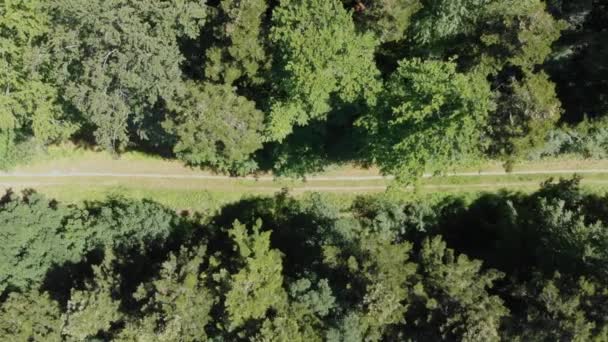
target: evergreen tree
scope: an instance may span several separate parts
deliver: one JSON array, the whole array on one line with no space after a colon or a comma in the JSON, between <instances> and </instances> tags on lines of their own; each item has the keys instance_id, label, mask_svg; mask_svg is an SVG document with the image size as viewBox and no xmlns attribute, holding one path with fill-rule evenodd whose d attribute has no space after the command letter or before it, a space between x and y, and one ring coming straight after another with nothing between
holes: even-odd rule
<instances>
[{"instance_id":1,"label":"evergreen tree","mask_svg":"<svg viewBox=\"0 0 608 342\"><path fill-rule=\"evenodd\" d=\"M70 262L78 262L88 249L87 243L88 229L87 216L85 212L74 207L62 205L50 200L39 194L25 191L21 197L9 192L0 202L0 244L4 247L0 248L0 294L5 291L24 290L35 288L40 285L51 268Z\"/></svg>"},{"instance_id":2,"label":"evergreen tree","mask_svg":"<svg viewBox=\"0 0 608 342\"><path fill-rule=\"evenodd\" d=\"M146 0L129 1L123 0L106 1L98 0L62 0L49 3L52 26L52 52L57 62L57 78L63 89L63 97L76 108L86 123L95 126L95 137L99 145L113 152L121 150L129 141L129 127L133 127L140 137L146 138L144 121L162 100L167 101L172 99L183 91L181 64L184 58L181 54L178 45L178 37L196 37L206 17L206 7L196 0L167 0L150 2Z\"/></svg>"}]
</instances>

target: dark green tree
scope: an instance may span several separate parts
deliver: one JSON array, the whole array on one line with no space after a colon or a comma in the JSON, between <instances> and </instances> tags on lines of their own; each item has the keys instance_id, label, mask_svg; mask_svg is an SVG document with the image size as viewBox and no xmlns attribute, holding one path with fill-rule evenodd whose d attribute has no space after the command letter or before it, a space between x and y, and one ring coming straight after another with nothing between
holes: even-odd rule
<instances>
[{"instance_id":1,"label":"dark green tree","mask_svg":"<svg viewBox=\"0 0 608 342\"><path fill-rule=\"evenodd\" d=\"M470 341L499 341L501 319L509 314L502 301L498 296L489 294L489 290L493 288L495 282L505 276L495 270L481 271L482 262L478 260L471 260L465 255L456 255L453 249L446 248L446 243L439 237L424 239L419 256L420 270L420 282L413 287L414 294L412 315L413 327L411 333L421 339L428 339L433 340L440 339Z\"/></svg>"},{"instance_id":2,"label":"dark green tree","mask_svg":"<svg viewBox=\"0 0 608 342\"><path fill-rule=\"evenodd\" d=\"M62 0L49 3L53 30L51 35L52 53L57 62L57 76L63 95L79 112L85 122L95 127L95 137L99 145L111 151L118 151L129 142L129 127L134 127L141 138L147 137L143 121L161 100L170 100L183 91L181 64L184 59L180 52L177 41L178 37L196 37L206 17L206 7L198 0L131 1L121 0L111 1L93 0Z\"/></svg>"},{"instance_id":3,"label":"dark green tree","mask_svg":"<svg viewBox=\"0 0 608 342\"><path fill-rule=\"evenodd\" d=\"M159 204L148 200L140 201L126 199L118 197L102 202L92 203L88 205L90 233L88 240L91 248L111 248L117 251L128 251L132 249L144 250L148 248L161 246L169 237L173 233L178 232L187 235L188 230L179 219L173 211Z\"/></svg>"},{"instance_id":4,"label":"dark green tree","mask_svg":"<svg viewBox=\"0 0 608 342\"><path fill-rule=\"evenodd\" d=\"M35 192L25 191L21 197L9 192L0 203L0 244L4 247L0 248L0 292L35 288L41 284L48 271L54 266L70 262L78 262L87 250L88 225L86 212L74 207L59 204Z\"/></svg>"},{"instance_id":5,"label":"dark green tree","mask_svg":"<svg viewBox=\"0 0 608 342\"><path fill-rule=\"evenodd\" d=\"M206 53L206 59L204 69L204 74L207 79L215 82L232 85L236 82L243 85L259 85L265 81L264 73L268 72L270 65L270 59L267 54L268 42L268 30L266 16L268 9L268 1L264 0L243 1L235 0L222 0L210 19L213 24L212 30L217 42Z\"/></svg>"},{"instance_id":6,"label":"dark green tree","mask_svg":"<svg viewBox=\"0 0 608 342\"><path fill-rule=\"evenodd\" d=\"M343 0L343 2L354 9L354 17L358 24L360 24L363 30L368 30L376 33L380 41L387 42L398 41L404 39L411 22L411 18L416 12L422 8L422 3L418 0Z\"/></svg>"}]
</instances>

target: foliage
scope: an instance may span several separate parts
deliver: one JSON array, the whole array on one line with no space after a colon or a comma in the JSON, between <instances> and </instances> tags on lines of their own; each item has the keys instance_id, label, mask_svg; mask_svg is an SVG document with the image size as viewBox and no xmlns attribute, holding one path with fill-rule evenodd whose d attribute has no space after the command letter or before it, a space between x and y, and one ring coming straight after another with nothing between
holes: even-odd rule
<instances>
[{"instance_id":1,"label":"foliage","mask_svg":"<svg viewBox=\"0 0 608 342\"><path fill-rule=\"evenodd\" d=\"M230 323L229 330L244 324L247 320L264 318L268 309L277 309L284 304L286 295L282 287L282 270L281 257L279 251L270 249L270 232L260 232L261 226L261 220L254 227L251 236L246 231L246 227L236 221L230 233L238 247L239 254L244 260L244 267L237 273L232 275L230 281L230 290L226 295L225 305L229 315Z\"/></svg>"},{"instance_id":2,"label":"foliage","mask_svg":"<svg viewBox=\"0 0 608 342\"><path fill-rule=\"evenodd\" d=\"M529 152L528 158L537 159L542 157L555 156L562 154L571 154L579 156L583 158L602 159L608 156L608 127L606 119L599 119L593 120L587 119L574 126L567 125L548 131L544 137L544 144Z\"/></svg>"},{"instance_id":3,"label":"foliage","mask_svg":"<svg viewBox=\"0 0 608 342\"><path fill-rule=\"evenodd\" d=\"M347 103L363 99L372 103L379 86L377 78L378 73L373 61L374 50L377 44L374 35L357 33L350 15L338 0L323 1L319 0L282 0L279 7L274 10L271 37L272 42L278 55L275 76L277 83L277 94L269 114L269 140L282 140L291 133L293 125L306 125L309 121L323 119L332 108L332 97Z\"/></svg>"},{"instance_id":4,"label":"foliage","mask_svg":"<svg viewBox=\"0 0 608 342\"><path fill-rule=\"evenodd\" d=\"M426 319L419 321L421 325L429 324L422 336L438 339L456 339L464 341L500 341L500 322L503 317L508 315L508 311L503 305L502 301L499 297L490 295L487 291L493 287L493 283L501 278L502 274L494 270L482 273L481 268L481 262L477 260L470 260L464 255L455 256L453 250L446 248L446 244L439 237L425 239L420 254L422 274L426 276L426 281L418 284L415 288L415 296L428 311Z\"/></svg>"},{"instance_id":5,"label":"foliage","mask_svg":"<svg viewBox=\"0 0 608 342\"><path fill-rule=\"evenodd\" d=\"M71 222L61 213L78 213L88 234L66 236L69 227L45 230L45 239L66 249L59 254L49 245L44 254L26 255L44 267L34 275L49 280L25 279L22 265L5 270L7 280L24 279L25 287L7 286L0 300L0 338L7 340L57 341L62 340L144 340L167 341L231 340L357 341L442 340L484 341L509 340L604 340L608 334L608 285L606 281L608 208L605 195L592 195L581 191L578 178L543 183L540 190L530 194L504 192L482 195L471 202L456 197L425 203L397 203L386 197L362 197L348 208L315 193L298 200L283 193L274 197L250 198L226 206L217 214L203 221L197 216L176 218L170 211L149 202L118 202L114 199L77 208L46 200L31 192L22 198L6 197L0 215L26 214L33 229L43 223ZM66 261L69 246L97 246ZM13 221L0 221L0 227L9 232ZM116 238L98 239L102 231ZM149 233L134 234L141 229Z\"/></svg>"},{"instance_id":6,"label":"foliage","mask_svg":"<svg viewBox=\"0 0 608 342\"><path fill-rule=\"evenodd\" d=\"M210 311L215 301L210 292L204 285L205 273L198 273L205 259L205 247L193 252L182 249L178 255L171 254L168 260L164 262L158 279L146 284L141 284L133 297L145 303L141 311L145 314L142 318L128 324L121 334L121 339L128 340L138 339L168 341L195 341L207 339L205 327L211 320Z\"/></svg>"},{"instance_id":7,"label":"foliage","mask_svg":"<svg viewBox=\"0 0 608 342\"><path fill-rule=\"evenodd\" d=\"M33 290L32 292L20 293L15 292L10 294L0 309L0 339L5 340L32 341L40 342L44 341L55 342L62 341L62 339L59 328L62 324L61 319L61 310L58 304L50 298L49 293L39 293Z\"/></svg>"},{"instance_id":8,"label":"foliage","mask_svg":"<svg viewBox=\"0 0 608 342\"><path fill-rule=\"evenodd\" d=\"M496 112L490 116L488 128L492 137L493 143L490 149L495 154L515 157L520 157L544 144L546 135L555 125L559 119L561 108L559 101L556 96L555 88L546 74L542 73L532 74L521 82L511 78L506 90L500 93Z\"/></svg>"},{"instance_id":9,"label":"foliage","mask_svg":"<svg viewBox=\"0 0 608 342\"><path fill-rule=\"evenodd\" d=\"M178 228L181 223L174 212L158 204L148 200L136 201L119 198L110 198L107 202L90 204L87 209L91 217L89 221L91 226L88 239L93 247L111 247L117 250L127 250L135 248L142 248L160 245L170 237L168 236Z\"/></svg>"},{"instance_id":10,"label":"foliage","mask_svg":"<svg viewBox=\"0 0 608 342\"><path fill-rule=\"evenodd\" d=\"M415 38L419 43L427 44L439 42L453 36L471 34L480 20L484 9L492 0L458 0L454 1L438 0L422 0L422 8L418 14L413 29Z\"/></svg>"},{"instance_id":11,"label":"foliage","mask_svg":"<svg viewBox=\"0 0 608 342\"><path fill-rule=\"evenodd\" d=\"M71 296L67 304L67 311L64 318L64 326L62 330L62 334L67 336L71 339L81 341L96 337L99 332L109 330L112 324L120 318L120 314L118 310L120 302L113 298L113 294L117 291L119 284L113 268L114 256L111 251L107 250L102 264L93 266L94 277L92 282L87 283L84 290L72 290Z\"/></svg>"},{"instance_id":12,"label":"foliage","mask_svg":"<svg viewBox=\"0 0 608 342\"><path fill-rule=\"evenodd\" d=\"M469 162L480 155L483 148L483 131L492 102L488 85L473 76L457 73L455 63L413 59L400 62L399 67L389 80L374 113L363 118L361 124L369 132L373 161L378 164L384 173L393 174L402 179L409 179L421 175L424 171L439 172L458 163Z\"/></svg>"},{"instance_id":13,"label":"foliage","mask_svg":"<svg viewBox=\"0 0 608 342\"><path fill-rule=\"evenodd\" d=\"M573 139L584 141L583 154L602 156L601 135L572 137L557 125L563 123L577 124L589 118L600 126L589 131L601 131L601 118L608 113L606 47L606 5L597 1L551 0L225 0L93 1L77 0L42 1L5 0L0 7L0 168L7 169L38 155L32 152L69 138L119 153L132 148L179 159L190 165L238 176L266 170L282 175L303 177L337 163L373 164L410 181L427 167L432 172L444 171L456 160L469 167L481 156L503 160L507 166L523 158L565 153L577 148L556 146ZM473 108L454 103L470 120L450 120L430 114L423 122L427 128L404 122L407 129L396 127L389 114L406 99L394 91L405 79L430 85L408 92L421 103L454 100L446 93L475 93ZM421 80L403 73L434 75ZM492 89L495 106L486 98L487 88ZM387 141L382 141L380 127L384 127ZM481 142L473 147L464 137ZM461 75L452 80L440 74Z\"/></svg>"},{"instance_id":14,"label":"foliage","mask_svg":"<svg viewBox=\"0 0 608 342\"><path fill-rule=\"evenodd\" d=\"M0 134L3 146L0 150L0 166L11 164L1 159L9 157L14 143L26 139L31 134L41 145L66 139L75 130L75 125L67 121L58 104L58 91L50 78L51 67L49 49L45 41L46 35L50 29L49 18L43 7L44 1L6 0L0 6Z\"/></svg>"},{"instance_id":15,"label":"foliage","mask_svg":"<svg viewBox=\"0 0 608 342\"><path fill-rule=\"evenodd\" d=\"M9 192L5 196L0 203L0 242L3 247L0 251L0 292L18 290L25 290L37 287L41 284L45 276L53 266L80 260L87 249L85 237L87 233L86 213L74 207L61 205L49 200L38 194L25 192L21 198Z\"/></svg>"},{"instance_id":16,"label":"foliage","mask_svg":"<svg viewBox=\"0 0 608 342\"><path fill-rule=\"evenodd\" d=\"M243 1L233 0L222 0L210 20L214 21L213 32L217 40L217 44L206 50L205 77L213 81L231 85L238 81L245 84L258 84L266 81L262 75L270 67L266 49L267 45L267 29L265 25L265 14L268 9L268 2L264 0Z\"/></svg>"},{"instance_id":17,"label":"foliage","mask_svg":"<svg viewBox=\"0 0 608 342\"><path fill-rule=\"evenodd\" d=\"M236 94L234 89L227 85L220 85L206 84L202 88L190 83L184 100L172 104L176 115L165 123L165 128L177 135L177 142L174 147L174 151L179 158L192 165L208 165L221 171L239 174L246 174L255 169L257 164L249 156L262 147L263 113L256 108L254 103Z\"/></svg>"},{"instance_id":18,"label":"foliage","mask_svg":"<svg viewBox=\"0 0 608 342\"><path fill-rule=\"evenodd\" d=\"M411 23L411 17L423 7L419 0L381 0L379 1L355 1L353 5L355 9L355 18L357 22L364 29L375 32L381 42L386 42L398 41L406 38L406 32ZM342 0L348 3L353 3L353 1Z\"/></svg>"},{"instance_id":19,"label":"foliage","mask_svg":"<svg viewBox=\"0 0 608 342\"><path fill-rule=\"evenodd\" d=\"M140 136L145 138L146 133L142 123L148 114L160 100L170 100L182 91L182 74L180 68L183 57L180 53L177 38L183 36L195 38L206 15L205 7L198 1L192 0L184 1L172 0L151 2L142 0L134 1L117 0L113 1L63 0L49 3L53 28L51 41L53 55L57 62L56 70L58 81L62 86L63 95L79 112L85 122L95 127L95 137L100 146L111 151L119 151L129 140L128 126L133 124Z\"/></svg>"}]
</instances>

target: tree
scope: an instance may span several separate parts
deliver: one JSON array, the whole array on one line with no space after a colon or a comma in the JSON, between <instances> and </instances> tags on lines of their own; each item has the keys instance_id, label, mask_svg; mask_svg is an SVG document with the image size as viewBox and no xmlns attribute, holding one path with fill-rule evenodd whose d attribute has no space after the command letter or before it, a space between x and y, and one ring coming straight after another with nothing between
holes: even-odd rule
<instances>
[{"instance_id":1,"label":"tree","mask_svg":"<svg viewBox=\"0 0 608 342\"><path fill-rule=\"evenodd\" d=\"M255 107L254 103L235 93L235 89L228 85L216 85L208 83L202 86L197 86L191 83L188 87L187 93L183 101L173 102L171 106L176 114L165 123L165 128L176 135L178 140L174 147L174 151L179 158L192 165L208 165L221 171L225 171L237 174L245 174L255 169L257 165L251 158L251 154L262 147L263 113Z\"/></svg>"},{"instance_id":2,"label":"tree","mask_svg":"<svg viewBox=\"0 0 608 342\"><path fill-rule=\"evenodd\" d=\"M415 272L415 265L409 261L411 247L410 243L395 243L394 233L389 235L379 234L372 234L362 237L361 247L368 260L363 259L358 262L360 266L362 275L367 281L362 306L361 325L367 328L366 339L376 341L380 341L387 332L405 320L411 288L411 279Z\"/></svg>"},{"instance_id":3,"label":"tree","mask_svg":"<svg viewBox=\"0 0 608 342\"><path fill-rule=\"evenodd\" d=\"M252 234L248 233L246 227L237 221L229 232L235 243L244 265L238 272L230 276L230 289L226 294L225 307L229 317L229 330L233 330L252 319L265 319L268 309L274 309L281 310L287 302L286 294L283 288L282 263L281 256L278 250L270 248L270 232L261 232L261 220L254 226Z\"/></svg>"},{"instance_id":4,"label":"tree","mask_svg":"<svg viewBox=\"0 0 608 342\"><path fill-rule=\"evenodd\" d=\"M61 311L58 303L51 299L48 293L40 293L36 291L21 293L14 292L9 295L0 308L0 339L8 341L58 342L62 341L61 330Z\"/></svg>"},{"instance_id":5,"label":"tree","mask_svg":"<svg viewBox=\"0 0 608 342\"><path fill-rule=\"evenodd\" d=\"M202 341L208 338L205 328L212 320L210 312L216 300L211 291L205 287L206 274L199 271L204 261L206 250L203 246L194 251L189 251L184 248L177 255L171 254L168 260L164 262L158 278L147 284L141 284L134 296L138 300L144 303L142 310L143 317L128 323L119 337L124 340L191 341Z\"/></svg>"},{"instance_id":6,"label":"tree","mask_svg":"<svg viewBox=\"0 0 608 342\"><path fill-rule=\"evenodd\" d=\"M64 317L64 321L62 334L67 336L76 341L84 341L96 337L100 333L109 331L113 323L121 319L122 315L119 311L120 302L114 298L115 294L120 286L120 279L114 269L115 257L111 250L106 249L102 264L93 266L94 279L86 285L84 290L72 290L70 298L67 304L67 311Z\"/></svg>"},{"instance_id":7,"label":"tree","mask_svg":"<svg viewBox=\"0 0 608 342\"><path fill-rule=\"evenodd\" d=\"M59 84L63 85L64 96L79 112L85 122L95 127L95 138L100 145L111 151L118 151L129 141L128 127L135 127L140 137L147 137L142 122L161 100L170 100L182 91L182 76L180 65L184 58L179 51L177 39L183 36L195 38L205 19L206 9L200 1L192 0L133 1L119 0L110 1L94 0L62 0L49 3L52 19L53 30L52 34L53 53L58 62L57 75Z\"/></svg>"},{"instance_id":8,"label":"tree","mask_svg":"<svg viewBox=\"0 0 608 342\"><path fill-rule=\"evenodd\" d=\"M51 65L49 49L46 43L46 36L50 29L49 18L43 7L45 2L37 0L28 1L22 0L5 0L0 7L0 137L10 140L7 150L15 140L24 140L33 135L39 144L45 144L65 139L73 132L76 126L67 121L58 104L58 89L53 85L50 73ZM4 152L0 147L0 154Z\"/></svg>"},{"instance_id":9,"label":"tree","mask_svg":"<svg viewBox=\"0 0 608 342\"><path fill-rule=\"evenodd\" d=\"M243 84L258 85L266 79L261 75L268 70L270 65L267 53L267 30L265 18L265 14L268 9L268 2L264 0L243 1L231 0L222 0L210 21L213 23L213 32L218 42L207 51L204 69L205 77L215 82L231 85L238 81Z\"/></svg>"},{"instance_id":10,"label":"tree","mask_svg":"<svg viewBox=\"0 0 608 342\"><path fill-rule=\"evenodd\" d=\"M289 291L289 305L275 317L272 319L266 319L260 331L260 339L267 341L297 341L301 342L312 341L323 341L323 330L325 326L323 319L327 317L335 306L335 299L332 295L331 287L326 279L321 280L314 286L312 281L306 278L295 280L291 285Z\"/></svg>"},{"instance_id":11,"label":"tree","mask_svg":"<svg viewBox=\"0 0 608 342\"><path fill-rule=\"evenodd\" d=\"M605 117L608 112L608 99L605 95L608 91L608 36L604 33L608 27L608 4L602 1L585 1L562 0L558 1L548 1L548 6L554 15L569 24L559 40L553 46L553 53L548 62L547 68L552 80L556 83L559 97L565 110L564 121L571 122L579 122L586 117L591 118Z\"/></svg>"},{"instance_id":12,"label":"tree","mask_svg":"<svg viewBox=\"0 0 608 342\"><path fill-rule=\"evenodd\" d=\"M500 323L502 318L508 315L508 311L499 297L489 294L488 290L494 286L494 282L505 276L495 270L481 271L481 260L471 260L465 255L456 256L453 250L448 249L440 237L425 238L419 255L420 271L420 282L414 286L413 311L414 327L411 333L421 339L435 340L440 339L471 341L500 341Z\"/></svg>"},{"instance_id":13,"label":"tree","mask_svg":"<svg viewBox=\"0 0 608 342\"><path fill-rule=\"evenodd\" d=\"M417 15L414 25L415 38L423 48L433 47L432 51L446 56L458 55L459 65L474 69L485 75L495 75L506 66L517 66L525 72L533 72L535 66L542 64L551 52L551 46L559 37L561 32L566 26L564 22L556 20L547 12L545 3L540 0L424 0L422 9Z\"/></svg>"},{"instance_id":14,"label":"tree","mask_svg":"<svg viewBox=\"0 0 608 342\"><path fill-rule=\"evenodd\" d=\"M422 9L417 13L417 17L413 25L414 37L419 44L436 44L441 43L447 39L456 36L470 34L475 30L477 24L480 20L485 7L493 0L422 0Z\"/></svg>"},{"instance_id":15,"label":"tree","mask_svg":"<svg viewBox=\"0 0 608 342\"><path fill-rule=\"evenodd\" d=\"M90 234L89 241L90 248L111 248L118 252L133 249L145 250L163 245L172 233L181 233L187 235L187 229L173 211L154 202L148 200L138 201L118 197L102 202L90 203L87 208L89 215ZM179 228L186 228L185 231Z\"/></svg>"},{"instance_id":16,"label":"tree","mask_svg":"<svg viewBox=\"0 0 608 342\"><path fill-rule=\"evenodd\" d=\"M600 341L608 338L608 326L605 322L607 294L605 283L584 277L578 278L571 278L557 273L548 279L542 279L536 278L525 284L515 292L518 300L526 303L525 312L515 318L515 322L510 322L510 327L504 330L504 339L531 340L559 340L582 341Z\"/></svg>"},{"instance_id":17,"label":"tree","mask_svg":"<svg viewBox=\"0 0 608 342\"><path fill-rule=\"evenodd\" d=\"M483 129L486 123L488 111L492 108L491 94L487 82L474 75L463 74L456 71L456 66L453 62L425 61L418 59L401 61L398 68L388 81L373 112L363 117L359 124L368 131L371 150L371 158L385 174L393 174L402 180L410 180L426 171L439 172L459 163L470 162L479 157L484 148Z\"/></svg>"},{"instance_id":18,"label":"tree","mask_svg":"<svg viewBox=\"0 0 608 342\"><path fill-rule=\"evenodd\" d=\"M18 290L26 290L35 288L41 284L48 271L54 266L70 262L78 262L88 248L87 243L88 229L86 213L76 207L62 205L47 199L43 196L31 191L24 191L21 198L9 192L0 202L0 243L3 247L0 251L0 292Z\"/></svg>"},{"instance_id":19,"label":"tree","mask_svg":"<svg viewBox=\"0 0 608 342\"><path fill-rule=\"evenodd\" d=\"M501 89L497 102L497 110L490 115L488 129L493 141L490 151L493 155L507 155L513 158L524 157L526 152L542 146L545 142L548 132L555 126L561 115L561 106L555 91L555 86L544 72L529 74L522 82L512 77L505 88Z\"/></svg>"},{"instance_id":20,"label":"tree","mask_svg":"<svg viewBox=\"0 0 608 342\"><path fill-rule=\"evenodd\" d=\"M364 30L369 30L376 33L380 41L385 42L390 42L402 40L406 37L406 32L410 25L412 16L423 7L419 0L384 0L376 1L364 0L362 1L342 0L351 6L353 6L355 11L354 15L357 22L361 25Z\"/></svg>"},{"instance_id":21,"label":"tree","mask_svg":"<svg viewBox=\"0 0 608 342\"><path fill-rule=\"evenodd\" d=\"M539 0L429 0L418 14L414 26L415 36L420 45L419 53L424 54L430 50L432 55L446 57L455 56L460 69L477 73L482 77L488 77L498 94L497 111L490 111L490 124L487 129L493 141L490 154L513 159L520 158L543 142L547 131L554 126L561 114L561 104L557 97L554 84L539 66L543 65L551 53L553 45L567 26L565 22L556 19L547 11L545 3Z\"/></svg>"},{"instance_id":22,"label":"tree","mask_svg":"<svg viewBox=\"0 0 608 342\"><path fill-rule=\"evenodd\" d=\"M268 135L270 140L281 141L291 133L293 125L305 125L311 120L322 120L327 113L331 111L333 98L348 103L363 100L369 103L373 102L380 85L377 79L378 72L374 64L374 51L378 41L369 33L361 34L356 32L351 16L338 0L282 0L273 13L273 27L271 31L271 40L274 46L277 62L275 67L276 91L269 117Z\"/></svg>"}]
</instances>

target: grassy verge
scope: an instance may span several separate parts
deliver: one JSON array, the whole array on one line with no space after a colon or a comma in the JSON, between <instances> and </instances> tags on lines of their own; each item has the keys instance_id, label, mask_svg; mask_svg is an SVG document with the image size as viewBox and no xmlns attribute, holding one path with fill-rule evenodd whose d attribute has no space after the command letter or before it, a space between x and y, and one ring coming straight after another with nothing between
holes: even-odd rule
<instances>
[{"instance_id":1,"label":"grassy verge","mask_svg":"<svg viewBox=\"0 0 608 342\"><path fill-rule=\"evenodd\" d=\"M266 180L222 179L195 179L116 177L76 177L72 178L50 177L41 178L7 177L0 178L0 188L12 188L16 189L33 188L63 202L79 202L103 199L108 196L118 195L131 198L149 198L175 209L207 212L215 210L224 204L249 196L271 195L286 187L294 196L305 196L311 192L320 192L347 206L359 195L373 193L399 200L413 200L431 197L440 198L452 195L476 197L480 192L494 192L503 189L528 192L538 189L540 183L550 178L571 177L569 173L548 175L537 174L531 175L469 176L437 177L420 180L418 184L407 188L392 186L389 191L385 191L390 182L383 180L350 181L342 180L310 180L306 181L290 179ZM165 159L136 152L124 153L119 160L105 152L98 152L67 145L50 147L44 156L29 164L18 167L15 171L28 172L97 172L128 173L148 173L174 175L209 175L208 171L186 167L178 161ZM608 169L608 160L579 160L564 158L533 162L516 166L515 170ZM350 166L334 166L321 175L329 177L336 176L374 176L379 174L377 169L363 169ZM589 191L605 193L608 189L608 174L585 174L582 185ZM453 170L457 172L504 171L498 162L484 161L482 168Z\"/></svg>"}]
</instances>

